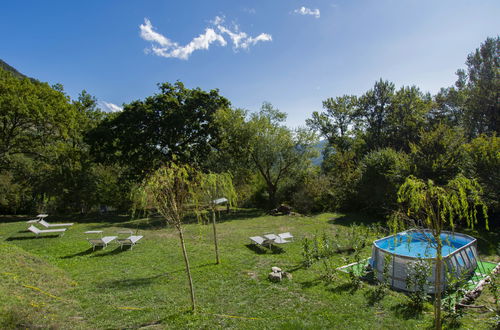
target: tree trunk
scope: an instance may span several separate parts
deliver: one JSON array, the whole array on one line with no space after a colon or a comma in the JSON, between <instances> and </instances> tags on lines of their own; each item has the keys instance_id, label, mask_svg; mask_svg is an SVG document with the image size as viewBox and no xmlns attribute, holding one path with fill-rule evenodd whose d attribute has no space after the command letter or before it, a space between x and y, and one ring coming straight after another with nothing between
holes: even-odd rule
<instances>
[{"instance_id":1,"label":"tree trunk","mask_svg":"<svg viewBox=\"0 0 500 330\"><path fill-rule=\"evenodd\" d=\"M188 278L189 285L192 305L192 310L194 313L196 307L195 300L194 288L193 286L188 257L185 246L182 228L179 228L179 238L180 236L182 250L185 263L186 271Z\"/></svg>"},{"instance_id":2,"label":"tree trunk","mask_svg":"<svg viewBox=\"0 0 500 330\"><path fill-rule=\"evenodd\" d=\"M439 330L441 329L441 287L442 265L442 241L439 232L436 238L437 244L436 266L435 275L435 288L434 292L435 296L434 308L435 322L435 328Z\"/></svg>"},{"instance_id":3,"label":"tree trunk","mask_svg":"<svg viewBox=\"0 0 500 330\"><path fill-rule=\"evenodd\" d=\"M268 191L269 197L270 209L274 209L275 208L277 203L276 200L276 195L277 191L276 187L272 185L268 185Z\"/></svg>"},{"instance_id":4,"label":"tree trunk","mask_svg":"<svg viewBox=\"0 0 500 330\"><path fill-rule=\"evenodd\" d=\"M216 215L215 210L212 210L212 219L213 229L214 241L216 257L216 264L220 264L220 260L219 256L218 245L217 235L216 228Z\"/></svg>"}]
</instances>

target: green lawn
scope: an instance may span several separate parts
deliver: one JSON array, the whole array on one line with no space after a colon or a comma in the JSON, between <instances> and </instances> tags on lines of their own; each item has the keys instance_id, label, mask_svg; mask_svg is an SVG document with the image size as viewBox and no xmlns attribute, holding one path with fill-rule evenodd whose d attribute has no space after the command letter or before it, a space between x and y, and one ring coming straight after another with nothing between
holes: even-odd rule
<instances>
[{"instance_id":1,"label":"green lawn","mask_svg":"<svg viewBox=\"0 0 500 330\"><path fill-rule=\"evenodd\" d=\"M178 237L174 228L165 228L159 219L143 219L131 221L123 217L98 220L83 217L61 237L34 238L27 230L26 217L0 224L0 296L7 298L0 300L0 327L4 328L11 324L27 327L35 325L69 328L132 328L150 325L159 328L276 328L289 329L346 328L359 329L388 328L400 329L429 327L432 323L432 307L428 306L422 315L414 315L407 308L407 298L404 294L391 291L379 302L369 302L368 296L374 288L365 282L357 291L348 286L348 277L341 272L332 284L322 281L323 264L319 261L307 269L301 267L301 238L323 233L340 234L353 222L371 223L377 220L363 216L325 213L314 217L267 216L252 210L242 210L235 214L224 216L218 225L219 243L222 265L215 265L211 226L191 224L185 226L187 248L190 259L199 310L194 314L188 312L190 305L188 287ZM125 227L145 236L134 249L121 251L114 243L104 250L92 251L83 232L89 230L104 230L104 235L113 235ZM249 245L249 236L291 231L296 237L294 242L282 246L282 250L255 249ZM494 314L470 309L462 320L464 328L488 328L487 320ZM498 234L491 233L481 234L479 242L483 259L498 262L499 258L491 247L498 244ZM273 265L293 273L293 280L271 284L266 278ZM347 254L339 254L332 258L334 268L345 264ZM370 257L371 245L363 249L362 258ZM48 217L49 221L68 220Z\"/></svg>"}]
</instances>

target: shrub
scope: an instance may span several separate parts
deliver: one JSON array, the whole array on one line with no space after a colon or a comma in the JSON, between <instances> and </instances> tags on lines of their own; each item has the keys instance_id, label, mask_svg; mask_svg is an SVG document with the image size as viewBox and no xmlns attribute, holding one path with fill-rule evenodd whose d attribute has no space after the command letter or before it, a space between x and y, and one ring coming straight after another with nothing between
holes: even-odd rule
<instances>
[{"instance_id":1,"label":"shrub","mask_svg":"<svg viewBox=\"0 0 500 330\"><path fill-rule=\"evenodd\" d=\"M422 259L417 261L413 262L408 265L408 276L406 282L407 289L411 291L409 295L411 307L418 312L422 312L423 308L425 302L429 297L426 291L427 280L431 272L431 266L426 260Z\"/></svg>"},{"instance_id":2,"label":"shrub","mask_svg":"<svg viewBox=\"0 0 500 330\"><path fill-rule=\"evenodd\" d=\"M396 207L397 203L397 192L399 187L410 172L410 165L408 156L404 153L395 151L389 148L368 153L361 162L361 176L358 187L359 197L364 206L373 212L380 214L385 214Z\"/></svg>"},{"instance_id":3,"label":"shrub","mask_svg":"<svg viewBox=\"0 0 500 330\"><path fill-rule=\"evenodd\" d=\"M500 138L495 135L491 136L482 135L473 140L468 144L464 145L464 149L466 153L466 158L465 171L468 177L476 178L484 189L484 198L490 211L496 213L500 211Z\"/></svg>"}]
</instances>

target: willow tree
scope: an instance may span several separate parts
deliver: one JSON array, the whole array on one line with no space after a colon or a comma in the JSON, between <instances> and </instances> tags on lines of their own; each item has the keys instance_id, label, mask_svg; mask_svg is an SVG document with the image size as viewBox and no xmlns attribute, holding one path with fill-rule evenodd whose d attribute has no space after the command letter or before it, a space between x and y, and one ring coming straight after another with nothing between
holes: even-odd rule
<instances>
[{"instance_id":1,"label":"willow tree","mask_svg":"<svg viewBox=\"0 0 500 330\"><path fill-rule=\"evenodd\" d=\"M145 182L143 191L147 197L147 201L162 215L167 222L175 227L178 232L182 251L185 263L186 272L189 284L192 307L193 312L196 306L194 290L188 256L186 250L182 222L183 219L189 211L190 204L193 200L195 189L198 184L200 177L199 172L187 165L177 165L173 163L161 167L150 176Z\"/></svg>"},{"instance_id":2,"label":"willow tree","mask_svg":"<svg viewBox=\"0 0 500 330\"><path fill-rule=\"evenodd\" d=\"M220 264L217 234L216 227L216 217L217 213L218 199L222 198L226 198L230 208L236 199L236 193L233 186L231 174L227 173L208 173L202 175L197 191L198 199L197 197L198 202L208 206L210 210L212 220L214 243L216 258L216 264Z\"/></svg>"},{"instance_id":3,"label":"willow tree","mask_svg":"<svg viewBox=\"0 0 500 330\"><path fill-rule=\"evenodd\" d=\"M444 186L436 185L432 180L424 181L413 176L409 176L399 189L398 194L398 200L405 212L407 219L411 219L420 223L431 231L436 247L436 266L434 274L435 288L434 312L436 329L441 329L441 299L442 285L441 281L443 260L442 255L442 248L443 244L441 234L444 228L448 227L454 230L458 221L463 221L469 227L473 229L478 220L477 215L479 209L485 219L486 229L488 229L486 204L481 200L482 188L475 180L470 180L461 175L459 175Z\"/></svg>"}]
</instances>

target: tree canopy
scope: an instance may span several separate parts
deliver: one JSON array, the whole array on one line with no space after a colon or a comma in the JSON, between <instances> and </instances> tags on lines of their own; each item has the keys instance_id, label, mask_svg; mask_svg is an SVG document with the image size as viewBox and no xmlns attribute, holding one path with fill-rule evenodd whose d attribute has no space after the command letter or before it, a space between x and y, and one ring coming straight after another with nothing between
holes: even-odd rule
<instances>
[{"instance_id":1,"label":"tree canopy","mask_svg":"<svg viewBox=\"0 0 500 330\"><path fill-rule=\"evenodd\" d=\"M108 117L101 125L89 133L89 140L96 156L99 160L127 165L131 170L131 176L141 178L157 168L163 163L176 157L179 161L203 167L206 157L219 142L218 130L214 123L213 117L218 109L229 107L229 101L220 95L217 90L205 91L198 88L194 89L185 88L181 81L174 84L166 83L159 85L160 92L143 100L137 100L125 106L123 111L113 116Z\"/></svg>"}]
</instances>

